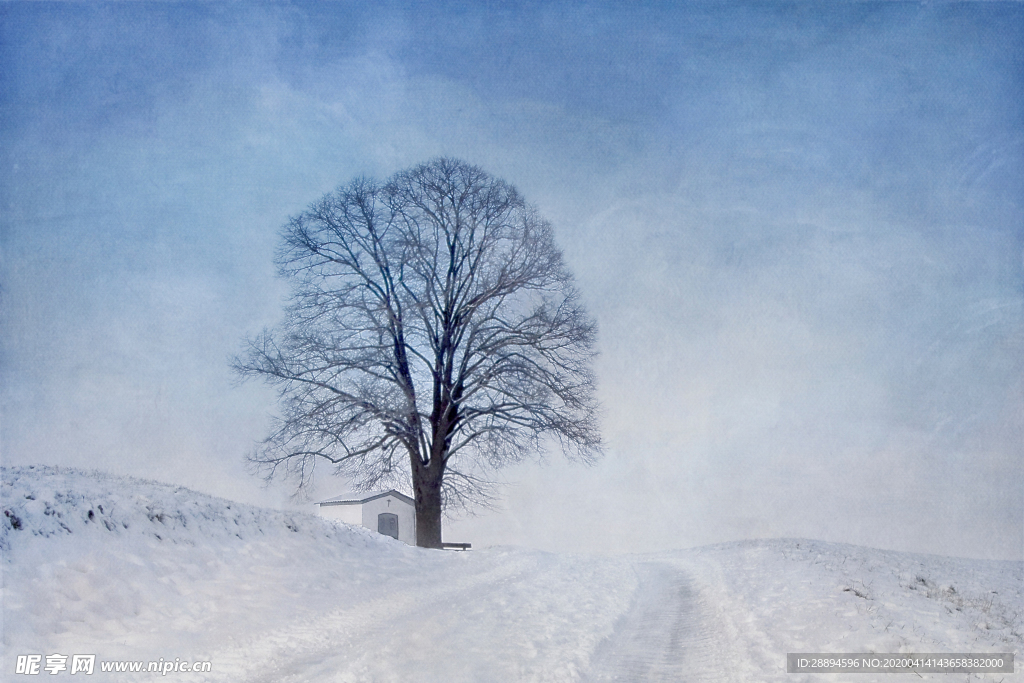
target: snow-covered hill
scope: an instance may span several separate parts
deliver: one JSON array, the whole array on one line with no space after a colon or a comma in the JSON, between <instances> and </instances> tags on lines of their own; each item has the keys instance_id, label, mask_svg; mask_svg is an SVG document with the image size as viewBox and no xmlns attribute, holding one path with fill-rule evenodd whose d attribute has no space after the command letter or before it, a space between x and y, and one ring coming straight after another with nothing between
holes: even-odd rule
<instances>
[{"instance_id":1,"label":"snow-covered hill","mask_svg":"<svg viewBox=\"0 0 1024 683\"><path fill-rule=\"evenodd\" d=\"M836 676L785 674L786 652L1016 652L1024 642L1024 563L963 560L801 540L745 542L646 556L598 557L562 555L512 548L488 548L460 554L411 548L376 533L306 515L254 508L171 486L96 473L39 467L2 469L0 540L3 556L3 680L61 679L71 670L27 676L16 675L18 655L52 655L96 654L95 673L83 680L152 680L156 673L104 673L102 662L210 662L209 673L167 673L165 680L252 681L581 681L617 680L832 681ZM916 674L857 675L857 681L921 681ZM966 675L923 674L924 680L964 680ZM1012 681L1022 676L999 674L984 679Z\"/></svg>"}]
</instances>

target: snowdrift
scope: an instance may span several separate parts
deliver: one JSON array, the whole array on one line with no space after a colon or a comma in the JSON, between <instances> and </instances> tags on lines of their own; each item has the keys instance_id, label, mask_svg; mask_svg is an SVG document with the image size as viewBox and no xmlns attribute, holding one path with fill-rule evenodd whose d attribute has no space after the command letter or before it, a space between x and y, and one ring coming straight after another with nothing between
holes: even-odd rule
<instances>
[{"instance_id":1,"label":"snowdrift","mask_svg":"<svg viewBox=\"0 0 1024 683\"><path fill-rule=\"evenodd\" d=\"M1020 652L1024 629L1024 562L990 562L892 552L805 540L776 540L736 543L644 556L586 557L499 547L456 554L412 548L371 531L301 514L255 508L168 485L97 473L38 467L0 469L0 548L3 554L3 680L34 680L15 674L17 655L86 654L96 654L96 671L84 680L329 681L593 681L609 680L834 681L836 676L786 674L786 652ZM210 662L206 673L102 672L99 662ZM965 680L965 675L858 675L856 681ZM986 680L1018 680L1021 674L985 676ZM45 680L59 680L71 672L42 673Z\"/></svg>"}]
</instances>

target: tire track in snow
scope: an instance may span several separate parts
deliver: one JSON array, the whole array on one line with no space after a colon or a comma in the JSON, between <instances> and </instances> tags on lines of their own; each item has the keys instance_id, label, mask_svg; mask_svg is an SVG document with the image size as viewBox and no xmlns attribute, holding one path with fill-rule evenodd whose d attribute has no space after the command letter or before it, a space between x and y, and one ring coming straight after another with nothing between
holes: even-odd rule
<instances>
[{"instance_id":1,"label":"tire track in snow","mask_svg":"<svg viewBox=\"0 0 1024 683\"><path fill-rule=\"evenodd\" d=\"M730 680L717 649L722 641L712 620L708 616L694 579L680 567L664 562L647 562L637 566L639 584L634 604L616 625L613 633L600 645L591 661L590 672L585 680L594 683L614 681L709 681Z\"/></svg>"},{"instance_id":2,"label":"tire track in snow","mask_svg":"<svg viewBox=\"0 0 1024 683\"><path fill-rule=\"evenodd\" d=\"M381 647L381 643L401 629L402 623L416 622L416 615L436 613L463 593L471 592L479 586L495 583L517 572L516 566L503 565L460 576L458 581L440 586L406 581L399 593L347 605L286 624L278 631L255 636L231 650L219 653L216 660L229 674L222 680L252 683L281 683L285 681L338 681L342 682L357 681L398 680L398 676L376 675L366 664L366 660L381 656L391 656L401 659L402 653Z\"/></svg>"},{"instance_id":3,"label":"tire track in snow","mask_svg":"<svg viewBox=\"0 0 1024 683\"><path fill-rule=\"evenodd\" d=\"M534 553L499 552L416 557L417 573L398 572L389 582L393 590L376 598L335 605L325 603L323 611L286 622L272 631L255 634L211 656L218 670L205 679L210 683L382 683L394 681L442 681L474 683L481 681L577 682L601 633L607 633L615 616L626 607L632 583L628 564L612 560L595 569L593 560Z\"/></svg>"}]
</instances>

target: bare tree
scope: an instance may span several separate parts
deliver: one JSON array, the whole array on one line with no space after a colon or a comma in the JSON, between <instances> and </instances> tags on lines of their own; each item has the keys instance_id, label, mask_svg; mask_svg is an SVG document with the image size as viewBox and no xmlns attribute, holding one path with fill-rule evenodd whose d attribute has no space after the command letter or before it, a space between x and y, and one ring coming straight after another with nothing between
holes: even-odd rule
<instances>
[{"instance_id":1,"label":"bare tree","mask_svg":"<svg viewBox=\"0 0 1024 683\"><path fill-rule=\"evenodd\" d=\"M558 442L566 456L591 463L601 450L591 365L596 328L582 307L549 225L509 184L459 160L441 158L400 173L383 183L360 178L322 198L286 224L277 262L281 274L293 282L293 294L282 325L249 341L248 353L234 362L242 376L263 378L279 388L283 411L276 428L251 457L269 479L282 470L297 477L300 490L309 483L318 462L329 463L364 490L387 485L413 489L419 546L440 548L442 510L486 501L492 470L543 451L546 441Z\"/></svg>"}]
</instances>

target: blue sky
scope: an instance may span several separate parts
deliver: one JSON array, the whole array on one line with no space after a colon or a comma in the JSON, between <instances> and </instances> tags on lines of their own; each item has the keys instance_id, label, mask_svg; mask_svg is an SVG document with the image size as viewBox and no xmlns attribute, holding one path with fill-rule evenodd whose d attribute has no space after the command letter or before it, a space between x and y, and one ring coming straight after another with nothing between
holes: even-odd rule
<instances>
[{"instance_id":1,"label":"blue sky","mask_svg":"<svg viewBox=\"0 0 1024 683\"><path fill-rule=\"evenodd\" d=\"M261 385L237 385L227 366L245 336L277 321L286 287L274 277L272 258L280 225L310 202L358 174L382 177L440 154L462 157L513 183L550 219L601 333L598 372L609 453L591 470L550 460L512 469L500 510L450 524L448 539L574 549L650 550L761 536L803 536L907 550L1017 559L1024 557L1024 168L1024 8L1018 3L650 3L629 9L610 3L4 4L0 39L1 287L0 445L4 464L48 463L132 473L246 500L286 506L287 484L265 490L246 472L242 457L266 431L275 396ZM324 496L345 486L324 476Z\"/></svg>"}]
</instances>

